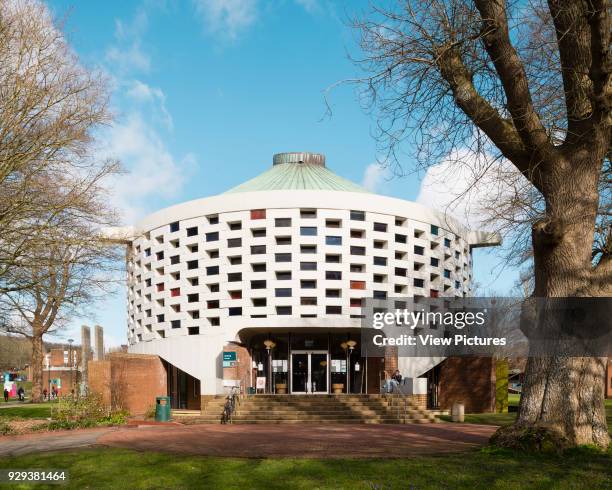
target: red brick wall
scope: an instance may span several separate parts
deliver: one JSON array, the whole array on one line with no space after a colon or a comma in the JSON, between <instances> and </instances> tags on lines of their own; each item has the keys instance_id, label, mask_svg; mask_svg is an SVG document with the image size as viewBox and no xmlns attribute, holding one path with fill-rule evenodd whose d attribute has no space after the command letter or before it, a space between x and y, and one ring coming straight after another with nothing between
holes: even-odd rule
<instances>
[{"instance_id":1,"label":"red brick wall","mask_svg":"<svg viewBox=\"0 0 612 490\"><path fill-rule=\"evenodd\" d=\"M69 370L57 370L51 369L50 372L46 369L43 370L43 380L42 387L50 393L52 385L49 384L49 379L53 380L59 378L61 381L61 388L59 391L60 395L65 395L70 394L73 388L77 394L79 389L80 374L75 368L72 372L72 377ZM72 384L70 383L72 378Z\"/></svg>"},{"instance_id":2,"label":"red brick wall","mask_svg":"<svg viewBox=\"0 0 612 490\"><path fill-rule=\"evenodd\" d=\"M450 410L454 402L464 403L466 413L474 413L491 412L495 410L495 362L493 358L483 357L452 357L444 360L440 365L439 388L438 400L440 408L444 410Z\"/></svg>"},{"instance_id":3,"label":"red brick wall","mask_svg":"<svg viewBox=\"0 0 612 490\"><path fill-rule=\"evenodd\" d=\"M141 415L154 405L156 396L163 396L167 395L166 372L161 360L158 356L139 354L115 353L109 355L106 361L89 361L89 383L90 391L100 393L105 400L109 400L114 406L123 408L134 414Z\"/></svg>"}]
</instances>

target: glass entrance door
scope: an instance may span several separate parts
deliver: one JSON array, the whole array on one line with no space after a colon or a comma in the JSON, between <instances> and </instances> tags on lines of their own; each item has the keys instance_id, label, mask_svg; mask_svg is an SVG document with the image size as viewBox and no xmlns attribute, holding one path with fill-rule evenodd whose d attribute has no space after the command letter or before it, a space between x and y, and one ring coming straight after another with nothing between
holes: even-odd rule
<instances>
[{"instance_id":1,"label":"glass entrance door","mask_svg":"<svg viewBox=\"0 0 612 490\"><path fill-rule=\"evenodd\" d=\"M303 393L328 393L328 353L325 351L293 351L292 355L291 370L292 368L291 379L292 383L291 392L296 394Z\"/></svg>"},{"instance_id":2,"label":"glass entrance door","mask_svg":"<svg viewBox=\"0 0 612 490\"><path fill-rule=\"evenodd\" d=\"M305 353L292 353L291 373L292 387L291 389L292 393L306 393L308 385L308 367L309 355Z\"/></svg>"}]
</instances>

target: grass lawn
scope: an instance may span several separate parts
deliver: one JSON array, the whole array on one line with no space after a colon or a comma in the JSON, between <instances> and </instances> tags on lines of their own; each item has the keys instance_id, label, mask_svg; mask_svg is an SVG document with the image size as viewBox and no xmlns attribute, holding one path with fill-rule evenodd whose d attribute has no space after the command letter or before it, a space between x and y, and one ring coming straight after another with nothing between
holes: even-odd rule
<instances>
[{"instance_id":1,"label":"grass lawn","mask_svg":"<svg viewBox=\"0 0 612 490\"><path fill-rule=\"evenodd\" d=\"M603 454L585 450L576 451L565 456L521 455L504 451L485 450L431 457L415 457L402 459L370 460L348 459L247 459L183 456L109 448L96 448L77 451L47 453L0 460L0 469L14 468L65 469L71 474L69 484L58 488L196 488L219 489L253 489L378 488L382 489L411 488L535 488L605 488L612 480L612 452ZM24 485L15 488L43 488Z\"/></svg>"},{"instance_id":2,"label":"grass lawn","mask_svg":"<svg viewBox=\"0 0 612 490\"><path fill-rule=\"evenodd\" d=\"M509 412L507 413L493 413L471 414L465 414L465 422L468 423L488 425L508 425L515 421L517 414L516 412ZM605 403L607 418L607 422L609 431L612 435L612 399L606 399ZM519 395L511 395L509 397L509 406L518 406L519 399ZM439 416L439 418L445 421L451 421L451 416Z\"/></svg>"},{"instance_id":3,"label":"grass lawn","mask_svg":"<svg viewBox=\"0 0 612 490\"><path fill-rule=\"evenodd\" d=\"M52 403L39 403L35 404L26 403L16 406L8 406L4 407L0 405L0 418L4 417L19 418L37 418L35 419L48 418L51 416L51 409Z\"/></svg>"}]
</instances>

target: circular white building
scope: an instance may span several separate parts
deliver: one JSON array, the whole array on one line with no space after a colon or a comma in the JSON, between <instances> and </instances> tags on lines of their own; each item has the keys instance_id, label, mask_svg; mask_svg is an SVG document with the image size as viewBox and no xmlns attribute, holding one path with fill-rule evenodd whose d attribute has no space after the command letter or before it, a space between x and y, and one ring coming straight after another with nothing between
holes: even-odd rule
<instances>
[{"instance_id":1,"label":"circular white building","mask_svg":"<svg viewBox=\"0 0 612 490\"><path fill-rule=\"evenodd\" d=\"M346 392L377 392L385 359L361 359L357 348L346 365L346 342L352 339L358 343L362 300L367 297L469 296L472 277L472 248L498 244L498 237L486 233L470 231L448 217L413 202L374 194L327 169L324 155L309 153L282 153L274 156L272 167L260 175L220 195L187 202L154 213L135 226L128 254L128 336L130 352L159 355L168 365L169 382L176 407L192 406L191 399L225 392L228 386L255 387L257 377L266 391L281 393L331 393L333 386ZM434 359L417 364L398 366L405 375L420 376L440 361Z\"/></svg>"}]
</instances>

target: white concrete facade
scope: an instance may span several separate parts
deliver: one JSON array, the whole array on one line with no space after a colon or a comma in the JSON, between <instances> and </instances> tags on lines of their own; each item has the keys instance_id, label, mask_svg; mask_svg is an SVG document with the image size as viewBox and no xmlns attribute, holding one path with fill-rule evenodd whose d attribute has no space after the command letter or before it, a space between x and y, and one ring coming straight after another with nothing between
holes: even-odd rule
<instances>
[{"instance_id":1,"label":"white concrete facade","mask_svg":"<svg viewBox=\"0 0 612 490\"><path fill-rule=\"evenodd\" d=\"M468 230L453 220L416 203L369 193L317 190L273 190L224 194L181 204L154 213L134 227L128 250L128 337L130 352L156 354L199 380L202 394L223 393L222 351L227 343L236 340L240 330L247 328L271 330L304 327L344 328L360 326L359 299L368 297L442 296L470 295L472 276L472 248L499 244L499 236ZM401 370L412 377L417 376L439 361L426 359L413 366L400 365Z\"/></svg>"}]
</instances>

